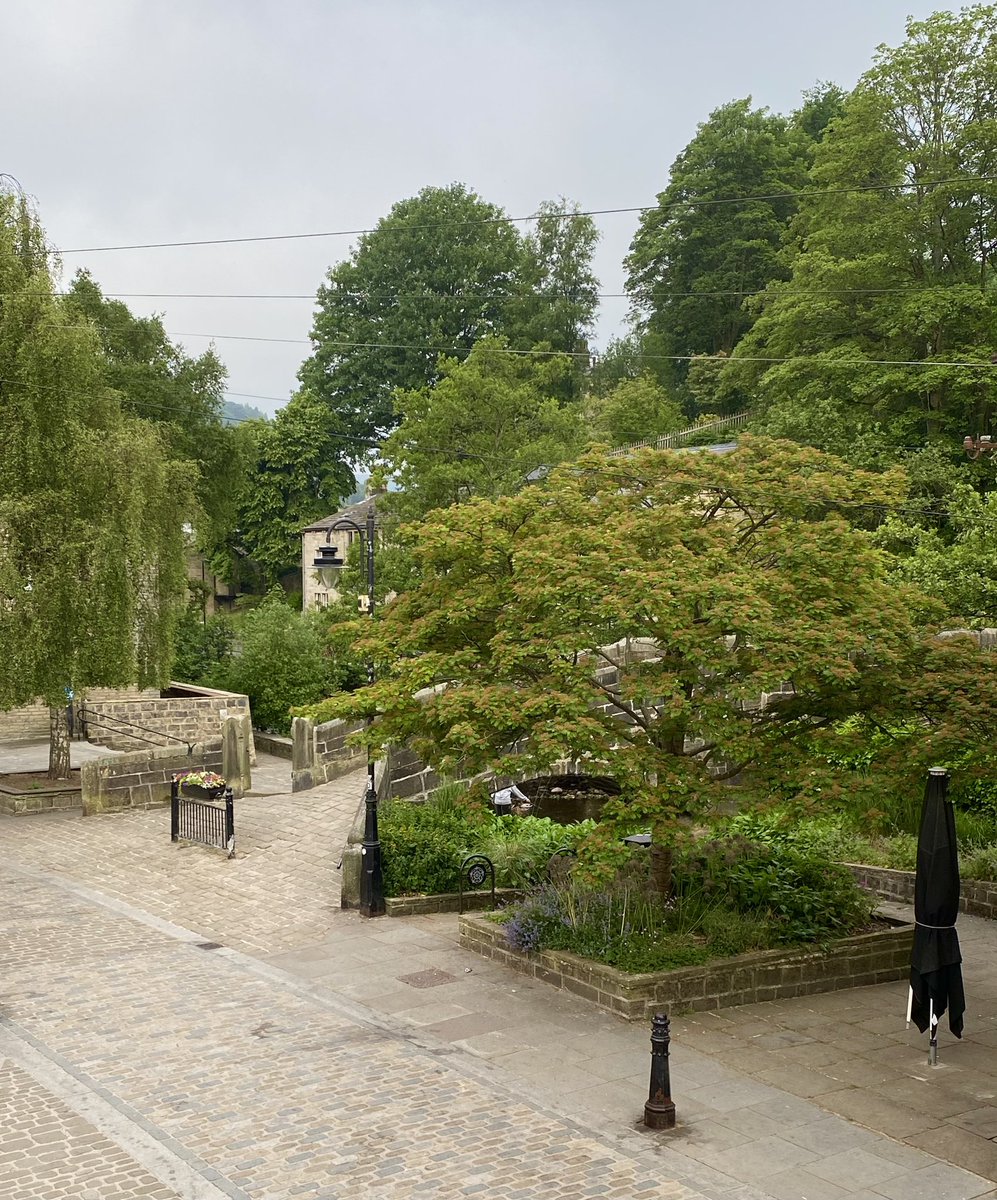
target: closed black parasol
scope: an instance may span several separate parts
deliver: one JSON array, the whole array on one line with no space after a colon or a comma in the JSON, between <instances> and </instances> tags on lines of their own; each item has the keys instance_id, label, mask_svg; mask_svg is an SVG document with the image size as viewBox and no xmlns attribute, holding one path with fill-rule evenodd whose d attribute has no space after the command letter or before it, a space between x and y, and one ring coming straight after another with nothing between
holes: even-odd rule
<instances>
[{"instance_id":1,"label":"closed black parasol","mask_svg":"<svg viewBox=\"0 0 997 1200\"><path fill-rule=\"evenodd\" d=\"M915 930L910 973L911 995L909 1016L922 1033L931 1029L930 1062L936 1059L936 1033L938 1020L948 1008L950 1030L957 1037L962 1037L965 1000L961 969L961 952L955 926L959 909L960 886L953 805L947 798L949 780L947 770L931 767L926 788L918 841L915 887Z\"/></svg>"}]
</instances>

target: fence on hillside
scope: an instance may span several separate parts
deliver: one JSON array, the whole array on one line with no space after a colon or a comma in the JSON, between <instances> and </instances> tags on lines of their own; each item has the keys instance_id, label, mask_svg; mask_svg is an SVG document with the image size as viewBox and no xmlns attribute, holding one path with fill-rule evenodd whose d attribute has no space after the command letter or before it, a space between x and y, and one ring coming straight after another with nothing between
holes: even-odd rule
<instances>
[{"instance_id":1,"label":"fence on hillside","mask_svg":"<svg viewBox=\"0 0 997 1200\"><path fill-rule=\"evenodd\" d=\"M731 431L745 426L751 418L751 412L742 412L731 416L700 424L669 434L663 435L653 440L629 444L615 449L610 453L610 457L623 457L637 450L649 448L662 449L670 449L678 447L683 440L711 431Z\"/></svg>"}]
</instances>

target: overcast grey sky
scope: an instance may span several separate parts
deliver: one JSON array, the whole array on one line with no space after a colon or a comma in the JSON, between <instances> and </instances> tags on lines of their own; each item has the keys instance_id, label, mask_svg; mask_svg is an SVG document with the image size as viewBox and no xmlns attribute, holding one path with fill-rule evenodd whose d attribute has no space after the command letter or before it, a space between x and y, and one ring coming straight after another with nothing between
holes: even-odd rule
<instances>
[{"instance_id":1,"label":"overcast grey sky","mask_svg":"<svg viewBox=\"0 0 997 1200\"><path fill-rule=\"evenodd\" d=\"M9 0L0 10L4 62L0 89L8 126L0 166L37 198L50 241L61 248L364 228L423 186L462 181L515 217L529 215L540 201L563 195L591 209L649 204L666 183L670 164L713 108L749 93L756 103L786 113L817 79L852 86L880 42L900 43L906 14L923 17L944 5L913 0L598 0L463 0L174 0L156 4L134 0ZM64 278L86 265L108 293L256 292L314 294L330 264L348 255L351 238L65 255ZM210 343L204 334L308 340L313 304L305 300L133 299L126 300L136 313L162 312L169 331L198 353ZM279 398L252 402L270 412L288 397L308 345L217 340L217 350L228 366L230 391ZM599 218L602 236L596 264L604 292L622 292L622 262L637 223L634 214ZM621 329L627 302L604 300L596 342L600 345Z\"/></svg>"}]
</instances>

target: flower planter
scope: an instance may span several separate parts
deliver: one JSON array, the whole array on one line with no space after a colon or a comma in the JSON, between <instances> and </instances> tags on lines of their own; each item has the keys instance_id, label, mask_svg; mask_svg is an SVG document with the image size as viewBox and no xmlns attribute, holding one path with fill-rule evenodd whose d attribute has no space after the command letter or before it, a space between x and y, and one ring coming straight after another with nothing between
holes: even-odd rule
<instances>
[{"instance_id":1,"label":"flower planter","mask_svg":"<svg viewBox=\"0 0 997 1200\"><path fill-rule=\"evenodd\" d=\"M503 927L481 916L466 913L459 918L459 946L582 997L628 1020L646 1020L659 1011L707 1010L902 980L908 977L914 925L897 923L883 930L835 940L824 947L796 946L754 952L697 966L646 974L631 974L566 951L520 952L509 947Z\"/></svg>"},{"instance_id":2,"label":"flower planter","mask_svg":"<svg viewBox=\"0 0 997 1200\"><path fill-rule=\"evenodd\" d=\"M205 800L217 800L223 797L226 789L224 784L210 788L195 784L180 783L180 789L181 795L190 798Z\"/></svg>"}]
</instances>

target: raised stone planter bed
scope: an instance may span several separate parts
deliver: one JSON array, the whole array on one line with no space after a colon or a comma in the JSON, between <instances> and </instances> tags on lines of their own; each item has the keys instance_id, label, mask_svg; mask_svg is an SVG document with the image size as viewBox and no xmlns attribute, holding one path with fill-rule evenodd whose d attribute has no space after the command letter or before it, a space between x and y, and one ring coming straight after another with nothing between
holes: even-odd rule
<instances>
[{"instance_id":1,"label":"raised stone planter bed","mask_svg":"<svg viewBox=\"0 0 997 1200\"><path fill-rule=\"evenodd\" d=\"M30 786L25 786L24 781L15 776L0 776L0 814L21 815L50 811L81 809L83 804L81 787L78 770L72 780L56 782L30 780Z\"/></svg>"},{"instance_id":2,"label":"raised stone planter bed","mask_svg":"<svg viewBox=\"0 0 997 1200\"><path fill-rule=\"evenodd\" d=\"M915 873L911 872L858 864L846 864L861 887L882 898L905 904L913 904ZM972 915L993 919L997 919L997 883L987 881L963 880L961 884L960 911Z\"/></svg>"},{"instance_id":3,"label":"raised stone planter bed","mask_svg":"<svg viewBox=\"0 0 997 1200\"><path fill-rule=\"evenodd\" d=\"M707 1010L901 980L908 977L914 925L898 924L884 930L837 940L827 950L787 948L752 953L699 966L652 974L629 974L565 951L519 952L508 947L502 926L483 917L465 914L459 918L459 943L463 948L580 996L628 1020L647 1020L657 1011Z\"/></svg>"},{"instance_id":4,"label":"raised stone planter bed","mask_svg":"<svg viewBox=\"0 0 997 1200\"><path fill-rule=\"evenodd\" d=\"M428 895L424 894L387 898L385 902L387 915L396 917L438 913L457 913L460 908L460 896L458 892ZM482 892L464 893L464 910L479 911L492 908L490 891ZM495 893L496 901L500 903L509 903L522 898L522 893L514 889L499 888Z\"/></svg>"}]
</instances>

